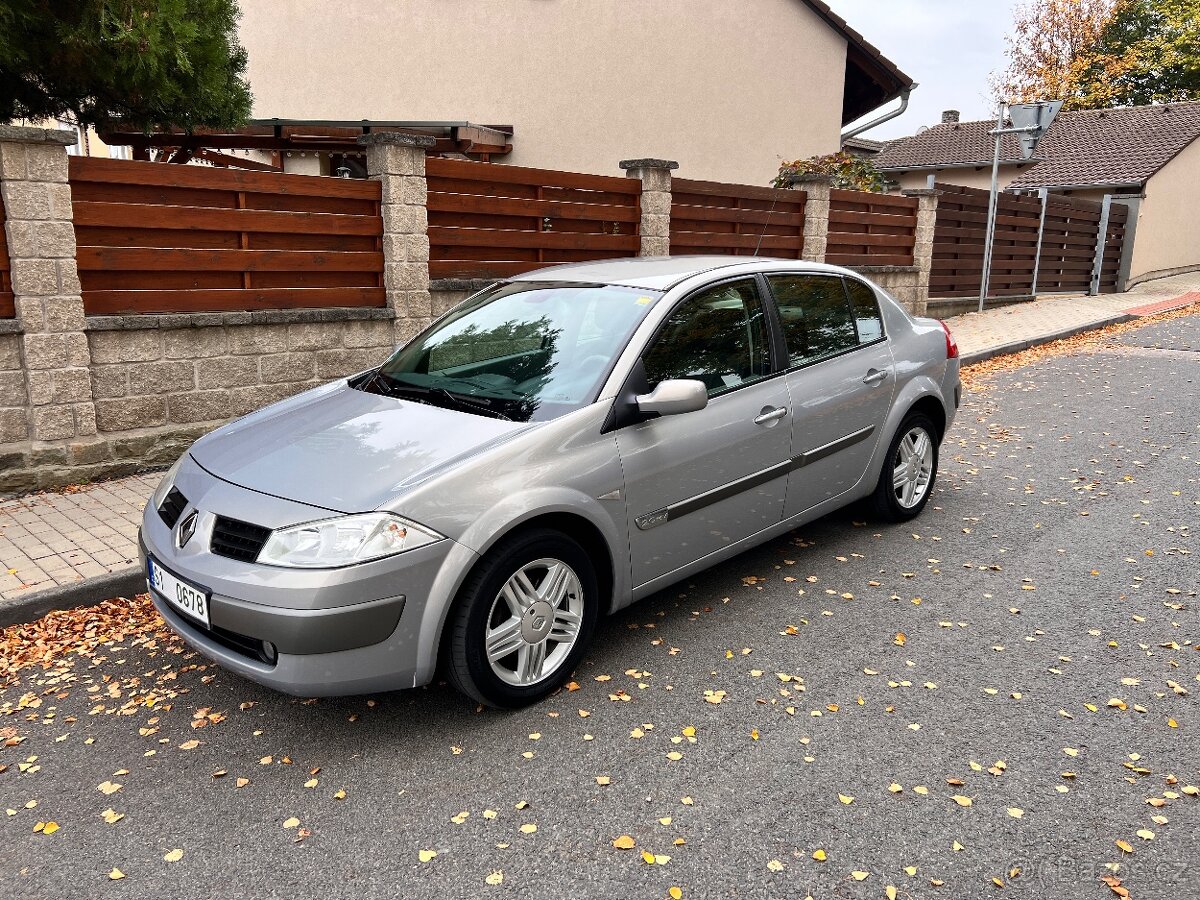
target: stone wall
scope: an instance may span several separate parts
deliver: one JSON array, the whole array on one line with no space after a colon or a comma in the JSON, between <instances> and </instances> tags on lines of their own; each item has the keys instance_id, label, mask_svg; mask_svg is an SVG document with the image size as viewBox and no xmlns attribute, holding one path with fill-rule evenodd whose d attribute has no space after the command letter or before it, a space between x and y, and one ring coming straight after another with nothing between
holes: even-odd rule
<instances>
[{"instance_id":1,"label":"stone wall","mask_svg":"<svg viewBox=\"0 0 1200 900\"><path fill-rule=\"evenodd\" d=\"M87 317L85 333L91 356L90 389L96 412L96 433L54 446L27 440L23 380L15 336L0 334L0 496L131 472L172 462L192 440L222 423L309 388L378 364L393 351L394 316L386 309L279 310L250 313Z\"/></svg>"},{"instance_id":2,"label":"stone wall","mask_svg":"<svg viewBox=\"0 0 1200 900\"><path fill-rule=\"evenodd\" d=\"M10 333L0 333L0 445L28 439L27 413L28 395L22 360L20 335L14 331Z\"/></svg>"}]
</instances>

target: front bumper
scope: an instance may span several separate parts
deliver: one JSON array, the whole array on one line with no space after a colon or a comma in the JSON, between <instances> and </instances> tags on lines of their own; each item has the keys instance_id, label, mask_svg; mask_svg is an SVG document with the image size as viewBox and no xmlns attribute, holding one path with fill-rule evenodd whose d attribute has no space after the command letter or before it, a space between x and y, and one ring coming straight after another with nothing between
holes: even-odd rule
<instances>
[{"instance_id":1,"label":"front bumper","mask_svg":"<svg viewBox=\"0 0 1200 900\"><path fill-rule=\"evenodd\" d=\"M177 609L151 589L151 599L168 624L189 643L225 667L281 691L302 696L348 695L410 687L430 679L436 657L437 634L458 582L453 571L474 560L474 554L449 539L388 558L339 569L298 570L247 563L211 553L209 546L215 514L250 516L270 528L329 516L328 512L261 495L216 479L188 460L175 480L189 501L180 521L197 511L195 535L179 549L173 532L149 504L144 513L139 543L144 574L148 555L166 570L209 593L210 628Z\"/></svg>"}]
</instances>

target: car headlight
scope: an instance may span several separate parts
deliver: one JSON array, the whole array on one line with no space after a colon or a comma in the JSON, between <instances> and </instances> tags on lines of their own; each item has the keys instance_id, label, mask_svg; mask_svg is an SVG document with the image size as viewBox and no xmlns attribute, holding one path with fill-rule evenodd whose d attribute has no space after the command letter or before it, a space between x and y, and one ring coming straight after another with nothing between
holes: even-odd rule
<instances>
[{"instance_id":1,"label":"car headlight","mask_svg":"<svg viewBox=\"0 0 1200 900\"><path fill-rule=\"evenodd\" d=\"M166 472L152 496L151 503L153 508L156 510L160 507L171 489L174 485L175 479L182 462L186 459L188 454L185 452Z\"/></svg>"},{"instance_id":2,"label":"car headlight","mask_svg":"<svg viewBox=\"0 0 1200 900\"><path fill-rule=\"evenodd\" d=\"M442 535L417 525L391 513L370 513L321 520L274 531L258 555L257 562L270 565L305 568L335 568L385 557L430 544L442 539Z\"/></svg>"}]
</instances>

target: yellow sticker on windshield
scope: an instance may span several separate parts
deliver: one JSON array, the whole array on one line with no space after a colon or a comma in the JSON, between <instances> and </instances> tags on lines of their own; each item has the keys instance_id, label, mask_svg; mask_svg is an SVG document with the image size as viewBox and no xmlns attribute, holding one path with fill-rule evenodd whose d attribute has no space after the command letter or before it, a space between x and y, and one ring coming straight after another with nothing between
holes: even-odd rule
<instances>
[{"instance_id":1,"label":"yellow sticker on windshield","mask_svg":"<svg viewBox=\"0 0 1200 900\"><path fill-rule=\"evenodd\" d=\"M636 299L636 303L639 305L646 305L652 303L652 298L643 296Z\"/></svg>"}]
</instances>

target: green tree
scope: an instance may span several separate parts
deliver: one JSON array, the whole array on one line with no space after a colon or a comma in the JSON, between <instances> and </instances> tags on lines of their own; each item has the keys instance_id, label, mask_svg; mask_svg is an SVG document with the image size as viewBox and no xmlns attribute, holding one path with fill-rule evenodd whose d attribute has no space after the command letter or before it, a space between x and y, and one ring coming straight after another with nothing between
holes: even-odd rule
<instances>
[{"instance_id":1,"label":"green tree","mask_svg":"<svg viewBox=\"0 0 1200 900\"><path fill-rule=\"evenodd\" d=\"M1081 109L1177 102L1200 99L1200 0L1118 0L1114 13L1093 46L1079 56L1072 68L1069 107Z\"/></svg>"},{"instance_id":2,"label":"green tree","mask_svg":"<svg viewBox=\"0 0 1200 900\"><path fill-rule=\"evenodd\" d=\"M792 176L806 174L820 174L832 176L834 188L875 192L885 192L889 186L888 180L874 165L870 160L843 151L836 153L783 163L773 183L774 187L787 187Z\"/></svg>"},{"instance_id":3,"label":"green tree","mask_svg":"<svg viewBox=\"0 0 1200 900\"><path fill-rule=\"evenodd\" d=\"M243 76L248 58L237 40L236 24L239 13L236 0L0 0L0 120L61 118L103 129L116 123L143 130L159 128L234 127L246 122L251 106L251 92Z\"/></svg>"}]
</instances>

